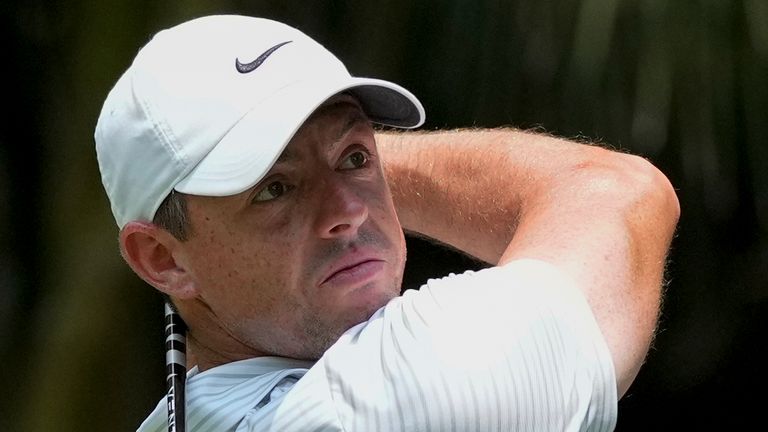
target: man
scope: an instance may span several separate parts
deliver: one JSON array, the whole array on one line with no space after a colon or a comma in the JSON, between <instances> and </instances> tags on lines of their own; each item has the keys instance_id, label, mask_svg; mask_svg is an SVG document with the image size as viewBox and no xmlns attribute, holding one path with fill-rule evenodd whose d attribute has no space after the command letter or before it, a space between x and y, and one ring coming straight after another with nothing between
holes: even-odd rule
<instances>
[{"instance_id":1,"label":"man","mask_svg":"<svg viewBox=\"0 0 768 432\"><path fill-rule=\"evenodd\" d=\"M196 365L187 376L187 426L190 430L309 431L313 430L402 431L610 430L616 425L616 402L634 379L651 343L658 311L665 257L680 210L669 181L649 163L637 157L514 130L483 130L422 133L375 133L370 123L401 128L417 128L424 120L424 109L414 96L394 83L351 77L335 57L300 31L272 21L236 16L198 18L158 34L141 51L107 98L94 134L102 177L120 231L119 242L125 260L138 275L169 298L188 326L188 344ZM427 281L421 289L399 296L405 257L404 229L432 238L494 265L488 269ZM139 429L156 431L165 429L166 404L162 402Z\"/></svg>"}]
</instances>

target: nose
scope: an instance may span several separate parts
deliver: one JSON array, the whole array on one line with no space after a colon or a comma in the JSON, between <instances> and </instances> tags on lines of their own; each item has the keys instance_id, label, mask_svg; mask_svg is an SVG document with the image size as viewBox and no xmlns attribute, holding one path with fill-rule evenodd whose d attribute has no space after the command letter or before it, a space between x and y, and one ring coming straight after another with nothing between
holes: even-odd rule
<instances>
[{"instance_id":1,"label":"nose","mask_svg":"<svg viewBox=\"0 0 768 432\"><path fill-rule=\"evenodd\" d=\"M329 239L356 235L359 227L368 219L368 206L352 187L341 179L329 179L322 184L317 197L318 203L318 209L316 225L317 234L322 238Z\"/></svg>"}]
</instances>

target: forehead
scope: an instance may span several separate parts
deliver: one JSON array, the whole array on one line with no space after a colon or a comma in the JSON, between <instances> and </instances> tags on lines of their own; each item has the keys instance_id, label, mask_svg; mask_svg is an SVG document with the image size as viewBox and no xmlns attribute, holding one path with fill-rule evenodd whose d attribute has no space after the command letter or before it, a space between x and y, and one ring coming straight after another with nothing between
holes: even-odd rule
<instances>
[{"instance_id":1,"label":"forehead","mask_svg":"<svg viewBox=\"0 0 768 432\"><path fill-rule=\"evenodd\" d=\"M360 104L356 98L347 93L340 93L330 98L320 105L307 119L302 126L303 127L319 117L332 113L345 111L350 112L356 112L356 115L363 116L367 122L368 120L364 113Z\"/></svg>"},{"instance_id":2,"label":"forehead","mask_svg":"<svg viewBox=\"0 0 768 432\"><path fill-rule=\"evenodd\" d=\"M316 133L327 134L329 139L329 145L338 142L351 130L361 125L370 126L370 121L355 98L347 94L339 94L329 99L314 111L302 125L277 159L276 163L286 162L295 158L296 154L295 149L308 133Z\"/></svg>"}]
</instances>

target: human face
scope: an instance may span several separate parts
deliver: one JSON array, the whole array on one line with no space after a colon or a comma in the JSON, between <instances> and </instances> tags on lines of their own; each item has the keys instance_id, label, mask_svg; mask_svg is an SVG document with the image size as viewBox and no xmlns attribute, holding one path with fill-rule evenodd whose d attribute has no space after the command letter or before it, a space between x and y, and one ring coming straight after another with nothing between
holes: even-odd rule
<instances>
[{"instance_id":1,"label":"human face","mask_svg":"<svg viewBox=\"0 0 768 432\"><path fill-rule=\"evenodd\" d=\"M296 358L318 358L347 329L367 319L379 308L399 294L405 258L405 241L382 170L372 128L354 99L344 96L333 99L313 114L292 139L279 159L262 181L248 191L229 197L187 197L192 234L182 247L187 268L198 292L196 300L205 304L211 325L252 351L252 355L277 355Z\"/></svg>"}]
</instances>

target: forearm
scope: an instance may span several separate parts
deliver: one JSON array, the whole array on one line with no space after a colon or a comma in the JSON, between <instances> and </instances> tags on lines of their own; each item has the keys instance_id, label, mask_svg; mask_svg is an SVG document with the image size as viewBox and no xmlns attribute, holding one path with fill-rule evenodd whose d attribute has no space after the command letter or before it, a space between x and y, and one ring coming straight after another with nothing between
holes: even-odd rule
<instances>
[{"instance_id":1,"label":"forearm","mask_svg":"<svg viewBox=\"0 0 768 432\"><path fill-rule=\"evenodd\" d=\"M400 221L404 229L422 234L453 246L480 259L496 264L510 245L520 223L533 206L551 202L558 182L566 177L568 170L588 163L605 150L540 135L511 130L468 130L434 133L379 134L377 138ZM561 217L554 220L565 222Z\"/></svg>"},{"instance_id":2,"label":"forearm","mask_svg":"<svg viewBox=\"0 0 768 432\"><path fill-rule=\"evenodd\" d=\"M380 147L398 213L404 228L434 238L491 263L504 263L516 258L539 258L557 265L581 288L590 304L614 357L620 391L624 391L636 374L652 338L657 315L665 257L679 212L674 192L665 177L651 165L640 158L546 136L507 130L379 135Z\"/></svg>"},{"instance_id":3,"label":"forearm","mask_svg":"<svg viewBox=\"0 0 768 432\"><path fill-rule=\"evenodd\" d=\"M502 145L493 132L484 132L482 137L461 132L448 132L437 134L385 134L377 136L398 215L405 230L419 233L451 245L467 253L491 263L496 263L512 237L518 216L519 196L515 189L509 188L508 193L498 194L499 182L512 183L513 179L505 175L478 175L492 166L483 166L482 155L492 156L493 148ZM494 168L500 170L504 169L498 161L491 161Z\"/></svg>"}]
</instances>

